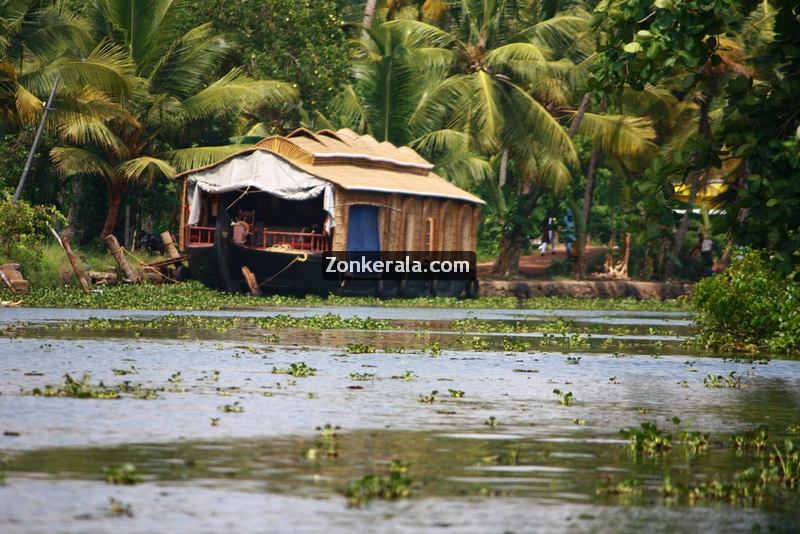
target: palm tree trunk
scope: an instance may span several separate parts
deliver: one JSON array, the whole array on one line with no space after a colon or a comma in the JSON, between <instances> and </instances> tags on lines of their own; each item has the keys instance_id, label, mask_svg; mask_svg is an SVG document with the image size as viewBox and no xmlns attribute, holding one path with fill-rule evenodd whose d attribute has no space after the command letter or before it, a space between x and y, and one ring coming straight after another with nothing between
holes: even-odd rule
<instances>
[{"instance_id":1,"label":"palm tree trunk","mask_svg":"<svg viewBox=\"0 0 800 534\"><path fill-rule=\"evenodd\" d=\"M508 152L509 150L504 149L501 154L499 169L499 185L501 188L505 186L507 179Z\"/></svg>"},{"instance_id":2,"label":"palm tree trunk","mask_svg":"<svg viewBox=\"0 0 800 534\"><path fill-rule=\"evenodd\" d=\"M700 182L703 172L698 172L690 174L690 192L687 209L683 215L675 235L675 239L672 253L673 257L671 263L672 267L676 267L680 261L680 257L687 232L688 232L690 215L694 201L699 190ZM710 119L709 115L710 107L710 96L701 94L698 100L700 114L698 128L698 133L703 137L710 139L711 135Z\"/></svg>"},{"instance_id":3,"label":"palm tree trunk","mask_svg":"<svg viewBox=\"0 0 800 534\"><path fill-rule=\"evenodd\" d=\"M109 235L113 233L115 227L121 201L122 195L122 188L109 188L109 205L105 221L101 235L101 239L105 239Z\"/></svg>"},{"instance_id":4,"label":"palm tree trunk","mask_svg":"<svg viewBox=\"0 0 800 534\"><path fill-rule=\"evenodd\" d=\"M362 28L366 29L370 27L375 13L377 0L367 0L365 8L364 15L362 23Z\"/></svg>"},{"instance_id":5,"label":"palm tree trunk","mask_svg":"<svg viewBox=\"0 0 800 534\"><path fill-rule=\"evenodd\" d=\"M72 229L78 229L78 218L79 206L81 205L82 189L82 176L77 176L72 178L71 187L71 193L70 206L67 217L68 223L68 227ZM80 237L76 231L74 237L80 241Z\"/></svg>"},{"instance_id":6,"label":"palm tree trunk","mask_svg":"<svg viewBox=\"0 0 800 534\"><path fill-rule=\"evenodd\" d=\"M582 229L576 243L575 258L575 262L573 272L576 278L584 278L586 268L585 253L588 242L588 230L595 183L596 172L599 164L600 153L598 147L595 145L592 150L587 170L585 189L581 208L582 214ZM589 99L589 93L586 93L581 101L581 105L570 127L570 135L574 136L585 113ZM603 99L600 104L600 112L603 113L607 110L607 100Z\"/></svg>"},{"instance_id":7,"label":"palm tree trunk","mask_svg":"<svg viewBox=\"0 0 800 534\"><path fill-rule=\"evenodd\" d=\"M494 274L501 277L508 277L518 273L522 247L517 234L515 231L515 235L503 235L501 239L498 260L494 269Z\"/></svg>"},{"instance_id":8,"label":"palm tree trunk","mask_svg":"<svg viewBox=\"0 0 800 534\"><path fill-rule=\"evenodd\" d=\"M588 228L589 224L595 181L596 172L598 167L600 154L598 148L594 147L591 152L590 159L587 170L586 183L581 210L582 214L583 228L577 240L575 254L574 275L579 279L584 277L586 267L585 254L589 236Z\"/></svg>"},{"instance_id":9,"label":"palm tree trunk","mask_svg":"<svg viewBox=\"0 0 800 534\"><path fill-rule=\"evenodd\" d=\"M522 250L527 233L527 228L518 222L513 225L510 231L504 233L501 238L498 259L493 270L493 274L503 277L509 277L519 273L519 264ZM533 212L538 202L539 194L539 187L532 188L527 194L521 186L518 194L524 198L528 197L528 205L521 208L522 212L519 217L515 217L515 220L520 221L528 220Z\"/></svg>"},{"instance_id":10,"label":"palm tree trunk","mask_svg":"<svg viewBox=\"0 0 800 534\"><path fill-rule=\"evenodd\" d=\"M581 102L575 115L570 125L569 129L568 134L570 138L574 138L586 112L587 111L590 99L590 93L586 92L583 96Z\"/></svg>"}]
</instances>

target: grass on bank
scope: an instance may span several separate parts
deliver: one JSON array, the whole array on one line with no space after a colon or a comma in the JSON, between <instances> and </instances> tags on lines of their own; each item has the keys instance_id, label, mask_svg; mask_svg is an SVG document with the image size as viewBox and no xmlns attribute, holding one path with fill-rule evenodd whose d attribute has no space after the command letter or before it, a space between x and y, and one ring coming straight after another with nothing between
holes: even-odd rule
<instances>
[{"instance_id":1,"label":"grass on bank","mask_svg":"<svg viewBox=\"0 0 800 534\"><path fill-rule=\"evenodd\" d=\"M375 297L308 296L300 297L277 295L256 297L245 294L232 294L210 289L195 280L179 284L169 285L142 284L138 285L122 285L95 289L90 296L73 287L36 287L27 295L16 295L0 290L0 300L21 301L21 306L32 307L167 310L216 310L230 308L250 308L288 306L293 307L316 306L371 306L394 307L457 308L482 308L577 309L651 311L684 311L688 306L683 299L663 301L638 301L634 299L584 299L564 297L546 297L532 298L521 302L515 297L489 296L471 300L439 297L424 297L405 299L382 300Z\"/></svg>"},{"instance_id":2,"label":"grass on bank","mask_svg":"<svg viewBox=\"0 0 800 534\"><path fill-rule=\"evenodd\" d=\"M61 288L66 283L71 284L74 280L74 274L64 251L57 243L49 243L42 247L41 259L35 262L26 262L21 265L22 274L30 282L31 287L49 289ZM86 271L115 271L117 267L114 259L108 251L96 248L79 249L72 247L75 253ZM134 252L144 261L150 263L161 260L163 256L152 256L146 253ZM9 263L14 263L14 260L0 255L0 264ZM130 265L136 269L139 262L129 256Z\"/></svg>"}]
</instances>

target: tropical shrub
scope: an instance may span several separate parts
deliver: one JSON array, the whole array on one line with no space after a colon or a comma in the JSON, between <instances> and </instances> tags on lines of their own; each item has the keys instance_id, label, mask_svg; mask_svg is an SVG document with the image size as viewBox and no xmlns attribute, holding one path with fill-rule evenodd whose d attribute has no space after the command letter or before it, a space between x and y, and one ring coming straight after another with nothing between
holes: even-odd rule
<instances>
[{"instance_id":1,"label":"tropical shrub","mask_svg":"<svg viewBox=\"0 0 800 534\"><path fill-rule=\"evenodd\" d=\"M24 272L35 270L42 257L42 252L45 238L48 232L48 225L53 226L65 222L63 217L54 207L34 205L22 200L14 203L9 193L0 197L0 263L11 262L20 263Z\"/></svg>"},{"instance_id":2,"label":"tropical shrub","mask_svg":"<svg viewBox=\"0 0 800 534\"><path fill-rule=\"evenodd\" d=\"M698 311L696 319L701 331L700 337L706 343L712 346L735 350L764 348L778 352L795 352L800 350L800 290L790 277L781 276L771 266L764 254L758 251L750 251L733 261L730 267L721 274L703 280L695 286L693 305Z\"/></svg>"}]
</instances>

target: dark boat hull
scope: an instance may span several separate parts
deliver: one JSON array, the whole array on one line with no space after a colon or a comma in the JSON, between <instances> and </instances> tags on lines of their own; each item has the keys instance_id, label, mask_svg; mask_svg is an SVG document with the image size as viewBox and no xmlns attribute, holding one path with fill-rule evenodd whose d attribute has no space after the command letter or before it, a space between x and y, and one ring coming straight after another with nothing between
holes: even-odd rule
<instances>
[{"instance_id":1,"label":"dark boat hull","mask_svg":"<svg viewBox=\"0 0 800 534\"><path fill-rule=\"evenodd\" d=\"M247 291L247 287L241 268L246 267L254 274L263 294L307 295L312 294L326 296L330 294L360 296L376 296L384 298L430 296L447 296L460 297L466 292L469 297L477 296L477 283L471 293L463 281L387 281L348 279L331 280L323 277L323 255L281 252L245 247L230 242L208 246L186 247L192 276L209 286L231 292ZM302 261L298 260L298 256L306 258Z\"/></svg>"},{"instance_id":2,"label":"dark boat hull","mask_svg":"<svg viewBox=\"0 0 800 534\"><path fill-rule=\"evenodd\" d=\"M336 281L323 279L322 274L322 256L310 254L306 255L249 248L230 243L226 251L217 246L209 247L189 247L187 251L189 258L189 266L193 277L212 287L232 292L246 291L247 287L241 268L246 267L254 274L263 294L287 294L302 295L311 294L326 295L336 290L338 285Z\"/></svg>"}]
</instances>

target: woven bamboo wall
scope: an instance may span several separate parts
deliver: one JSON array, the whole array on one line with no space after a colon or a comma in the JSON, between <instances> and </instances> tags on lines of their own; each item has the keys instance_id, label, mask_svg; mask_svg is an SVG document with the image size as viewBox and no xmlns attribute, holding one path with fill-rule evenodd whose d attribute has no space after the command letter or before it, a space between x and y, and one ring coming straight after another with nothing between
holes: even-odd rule
<instances>
[{"instance_id":1,"label":"woven bamboo wall","mask_svg":"<svg viewBox=\"0 0 800 534\"><path fill-rule=\"evenodd\" d=\"M333 250L346 251L349 207L356 204L372 205L379 208L379 232L382 250L424 250L427 219L432 217L435 221L434 225L433 246L434 250L461 250L474 251L477 243L477 230L480 213L480 207L474 204L451 199L410 195L347 191L337 187L335 194L335 206L336 226L333 238Z\"/></svg>"}]
</instances>

